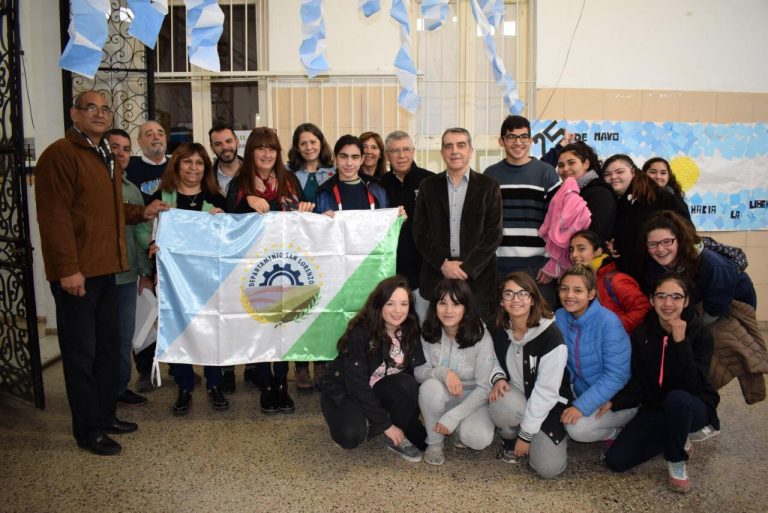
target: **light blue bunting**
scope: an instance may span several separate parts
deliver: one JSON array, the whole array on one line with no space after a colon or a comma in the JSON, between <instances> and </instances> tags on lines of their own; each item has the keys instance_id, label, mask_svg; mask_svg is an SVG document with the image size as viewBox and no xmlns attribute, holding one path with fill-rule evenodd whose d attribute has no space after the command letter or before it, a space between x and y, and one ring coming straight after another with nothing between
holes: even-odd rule
<instances>
[{"instance_id":1,"label":"light blue bunting","mask_svg":"<svg viewBox=\"0 0 768 513\"><path fill-rule=\"evenodd\" d=\"M328 71L330 67L325 57L326 39L325 23L323 19L322 0L303 0L302 3L300 13L302 24L302 33L304 37L299 50L300 54L300 58L304 66L306 74L311 78Z\"/></svg>"},{"instance_id":2,"label":"light blue bunting","mask_svg":"<svg viewBox=\"0 0 768 513\"><path fill-rule=\"evenodd\" d=\"M102 49L108 37L108 20L111 9L110 0L71 0L71 12L72 16L68 30L70 39L60 58L60 67L92 79L97 72L102 59Z\"/></svg>"},{"instance_id":3,"label":"light blue bunting","mask_svg":"<svg viewBox=\"0 0 768 513\"><path fill-rule=\"evenodd\" d=\"M224 14L218 4L218 0L185 0L187 11L186 29L189 59L190 63L210 71L220 72L220 64L217 47L218 42L223 32Z\"/></svg>"},{"instance_id":4,"label":"light blue bunting","mask_svg":"<svg viewBox=\"0 0 768 513\"><path fill-rule=\"evenodd\" d=\"M380 0L358 0L358 9L362 11L365 17L369 17L374 14L378 12L381 8L381 4Z\"/></svg>"},{"instance_id":5,"label":"light blue bunting","mask_svg":"<svg viewBox=\"0 0 768 513\"><path fill-rule=\"evenodd\" d=\"M129 29L128 34L140 41L149 48L154 49L164 19L168 12L168 0L127 0L127 5L132 13L132 21Z\"/></svg>"},{"instance_id":6,"label":"light blue bunting","mask_svg":"<svg viewBox=\"0 0 768 513\"><path fill-rule=\"evenodd\" d=\"M504 91L503 98L507 109L514 114L520 114L524 108L524 103L520 100L515 81L507 72L503 62L499 56L492 33L492 26L499 31L502 27L504 12L504 0L471 0L472 11L483 38L487 55L492 67L495 81Z\"/></svg>"},{"instance_id":7,"label":"light blue bunting","mask_svg":"<svg viewBox=\"0 0 768 513\"><path fill-rule=\"evenodd\" d=\"M429 31L439 28L444 22L449 12L449 0L422 0L420 9L424 22L424 27Z\"/></svg>"},{"instance_id":8,"label":"light blue bunting","mask_svg":"<svg viewBox=\"0 0 768 513\"><path fill-rule=\"evenodd\" d=\"M393 0L390 12L390 16L400 24L400 34L401 46L396 56L394 64L397 70L396 73L401 83L402 88L398 98L398 102L403 108L412 113L416 112L421 104L421 98L417 93L417 88L416 67L411 55L410 48L410 25L408 15L408 9L407 0Z\"/></svg>"}]
</instances>

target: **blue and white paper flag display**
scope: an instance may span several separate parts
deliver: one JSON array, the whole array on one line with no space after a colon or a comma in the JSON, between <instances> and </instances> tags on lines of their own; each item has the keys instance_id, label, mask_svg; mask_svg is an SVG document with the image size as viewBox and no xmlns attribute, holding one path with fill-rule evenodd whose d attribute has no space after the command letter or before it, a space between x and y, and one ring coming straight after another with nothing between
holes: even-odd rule
<instances>
[{"instance_id":1,"label":"blue and white paper flag display","mask_svg":"<svg viewBox=\"0 0 768 513\"><path fill-rule=\"evenodd\" d=\"M328 71L330 67L325 57L326 41L325 43L326 33L323 17L322 0L303 0L300 11L302 26L302 33L304 38L299 50L301 62L304 66L306 74L311 78Z\"/></svg>"},{"instance_id":2,"label":"blue and white paper flag display","mask_svg":"<svg viewBox=\"0 0 768 513\"><path fill-rule=\"evenodd\" d=\"M111 10L110 0L71 0L71 19L68 30L70 39L61 56L59 64L62 68L89 78L93 78L97 72L102 59L102 49L108 37L108 21Z\"/></svg>"},{"instance_id":3,"label":"blue and white paper flag display","mask_svg":"<svg viewBox=\"0 0 768 513\"><path fill-rule=\"evenodd\" d=\"M132 22L127 33L140 41L149 48L154 49L165 17L168 12L168 0L127 0L127 6L133 14Z\"/></svg>"},{"instance_id":4,"label":"blue and white paper flag display","mask_svg":"<svg viewBox=\"0 0 768 513\"><path fill-rule=\"evenodd\" d=\"M210 71L220 72L220 62L217 47L218 42L223 32L224 14L218 4L218 0L185 0L187 13L186 26L188 52L190 63Z\"/></svg>"},{"instance_id":5,"label":"blue and white paper flag display","mask_svg":"<svg viewBox=\"0 0 768 513\"><path fill-rule=\"evenodd\" d=\"M358 0L358 9L362 11L365 16L368 17L378 12L381 8L381 0Z\"/></svg>"},{"instance_id":6,"label":"blue and white paper flag display","mask_svg":"<svg viewBox=\"0 0 768 513\"><path fill-rule=\"evenodd\" d=\"M471 0L473 14L483 37L486 53L490 62L496 83L503 89L503 98L508 111L514 114L518 114L522 112L524 105L519 97L515 81L507 72L503 62L499 56L492 33L492 26L501 31L503 22L504 10L504 0Z\"/></svg>"},{"instance_id":7,"label":"blue and white paper flag display","mask_svg":"<svg viewBox=\"0 0 768 513\"><path fill-rule=\"evenodd\" d=\"M394 274L396 249L403 220L396 209L337 212L334 218L322 215L296 212L257 214L212 214L173 209L161 215L157 236L159 319L156 362L227 365L280 360L329 360L335 358L337 341L378 281Z\"/></svg>"},{"instance_id":8,"label":"blue and white paper flag display","mask_svg":"<svg viewBox=\"0 0 768 513\"><path fill-rule=\"evenodd\" d=\"M410 26L408 14L408 4L407 0L393 0L390 12L390 16L400 24L400 34L401 46L396 56L395 61L396 73L400 81L402 87L398 98L398 102L403 108L412 113L416 112L421 104L421 98L417 93L417 86L416 67L411 55L410 44Z\"/></svg>"},{"instance_id":9,"label":"blue and white paper flag display","mask_svg":"<svg viewBox=\"0 0 768 513\"><path fill-rule=\"evenodd\" d=\"M449 12L449 0L422 0L420 9L424 22L424 27L429 31L439 28L444 22Z\"/></svg>"}]
</instances>

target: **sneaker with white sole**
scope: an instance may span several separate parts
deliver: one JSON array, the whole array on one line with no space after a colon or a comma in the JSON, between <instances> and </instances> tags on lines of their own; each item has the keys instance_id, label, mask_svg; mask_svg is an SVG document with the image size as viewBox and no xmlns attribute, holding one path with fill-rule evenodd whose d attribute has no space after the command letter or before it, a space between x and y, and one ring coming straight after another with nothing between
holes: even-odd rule
<instances>
[{"instance_id":1,"label":"sneaker with white sole","mask_svg":"<svg viewBox=\"0 0 768 513\"><path fill-rule=\"evenodd\" d=\"M507 449L503 443L502 443L497 453L496 458L506 463L515 464L519 462L519 460L514 454L514 449Z\"/></svg>"},{"instance_id":2,"label":"sneaker with white sole","mask_svg":"<svg viewBox=\"0 0 768 513\"><path fill-rule=\"evenodd\" d=\"M422 459L422 452L417 448L405 437L398 447L394 445L388 437L386 440L387 447L394 452L407 461L414 463L419 463Z\"/></svg>"},{"instance_id":3,"label":"sneaker with white sole","mask_svg":"<svg viewBox=\"0 0 768 513\"><path fill-rule=\"evenodd\" d=\"M681 461L679 462L668 462L668 484L671 490L680 493L686 493L690 491L691 485L687 470L687 465L685 461Z\"/></svg>"},{"instance_id":4,"label":"sneaker with white sole","mask_svg":"<svg viewBox=\"0 0 768 513\"><path fill-rule=\"evenodd\" d=\"M708 425L703 428L695 432L689 434L689 440L696 443L705 441L716 436L720 434L720 430L716 429L711 425Z\"/></svg>"},{"instance_id":5,"label":"sneaker with white sole","mask_svg":"<svg viewBox=\"0 0 768 513\"><path fill-rule=\"evenodd\" d=\"M424 454L424 462L431 465L436 465L438 466L444 464L445 460L443 449L442 445L429 445Z\"/></svg>"}]
</instances>

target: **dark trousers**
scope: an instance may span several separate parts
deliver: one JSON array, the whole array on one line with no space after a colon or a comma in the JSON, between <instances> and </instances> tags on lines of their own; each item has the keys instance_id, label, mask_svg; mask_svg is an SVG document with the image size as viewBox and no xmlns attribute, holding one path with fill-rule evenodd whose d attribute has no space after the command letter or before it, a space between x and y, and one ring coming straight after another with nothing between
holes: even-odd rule
<instances>
[{"instance_id":1,"label":"dark trousers","mask_svg":"<svg viewBox=\"0 0 768 513\"><path fill-rule=\"evenodd\" d=\"M193 366L189 364L171 364L174 379L180 389L192 391L194 387L194 375ZM204 375L206 379L206 388L209 390L214 387L220 386L222 379L222 367L216 366L204 366Z\"/></svg>"},{"instance_id":2,"label":"dark trousers","mask_svg":"<svg viewBox=\"0 0 768 513\"><path fill-rule=\"evenodd\" d=\"M267 386L269 384L273 377L280 380L287 379L289 365L288 362L261 362L255 364L254 378L257 386L262 388Z\"/></svg>"},{"instance_id":3,"label":"dark trousers","mask_svg":"<svg viewBox=\"0 0 768 513\"><path fill-rule=\"evenodd\" d=\"M684 449L689 433L699 430L711 422L709 406L696 396L684 390L673 390L667 394L662 410L654 410L650 411L640 410L630 423L622 430L606 454L606 463L612 470L622 472L632 468L663 453L666 461L672 462L687 461L688 455Z\"/></svg>"},{"instance_id":4,"label":"dark trousers","mask_svg":"<svg viewBox=\"0 0 768 513\"><path fill-rule=\"evenodd\" d=\"M406 437L411 443L422 451L426 449L426 431L419 419L418 394L419 386L413 376L403 373L385 376L372 387L383 408L389 413L390 421L403 431ZM366 440L368 433L367 420L360 406L348 395L334 397L324 392L321 396L321 409L329 429L331 438L344 449L353 449Z\"/></svg>"},{"instance_id":5,"label":"dark trousers","mask_svg":"<svg viewBox=\"0 0 768 513\"><path fill-rule=\"evenodd\" d=\"M144 349L138 353L134 353L134 359L137 371L141 374L146 375L150 375L156 349L156 343L152 343Z\"/></svg>"},{"instance_id":6,"label":"dark trousers","mask_svg":"<svg viewBox=\"0 0 768 513\"><path fill-rule=\"evenodd\" d=\"M58 282L51 282L51 288L56 306L58 336L62 359L66 390L72 416L73 434L77 442L88 443L103 432L103 428L115 420L116 403L119 373L120 342L118 328L117 292L114 275L109 274L85 279L85 296L78 297L65 292Z\"/></svg>"}]
</instances>

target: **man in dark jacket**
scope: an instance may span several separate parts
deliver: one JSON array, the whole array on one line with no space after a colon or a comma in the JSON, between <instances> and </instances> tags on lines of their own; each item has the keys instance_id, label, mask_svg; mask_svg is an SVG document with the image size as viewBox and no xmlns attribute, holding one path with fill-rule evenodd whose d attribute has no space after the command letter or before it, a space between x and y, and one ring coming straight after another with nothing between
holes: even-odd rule
<instances>
[{"instance_id":1,"label":"man in dark jacket","mask_svg":"<svg viewBox=\"0 0 768 513\"><path fill-rule=\"evenodd\" d=\"M462 279L467 281L473 291L482 314L486 317L490 317L496 296L496 250L502 238L501 194L498 182L469 168L473 151L471 137L468 131L462 128L450 128L443 133L441 154L446 165L446 171L423 180L420 186L415 205L413 232L416 245L423 257L419 288L421 297L431 301L436 284L444 278Z\"/></svg>"},{"instance_id":2,"label":"man in dark jacket","mask_svg":"<svg viewBox=\"0 0 768 513\"><path fill-rule=\"evenodd\" d=\"M71 410L74 436L79 446L98 455L118 454L122 447L107 435L128 433L137 430L137 424L116 419L116 408L119 353L117 294L114 274L128 269L124 232L124 220L131 224L156 217L160 210L167 210L168 206L159 201L147 206L122 204L122 168L114 159L103 137L112 120L112 113L103 94L92 91L77 96L70 113L74 126L60 139L47 148L39 158L36 170L37 213L46 273L56 305L57 324L67 395Z\"/></svg>"},{"instance_id":3,"label":"man in dark jacket","mask_svg":"<svg viewBox=\"0 0 768 513\"><path fill-rule=\"evenodd\" d=\"M414 161L415 149L411 138L405 131L394 131L385 138L385 153L390 165L390 172L382 176L380 184L386 191L390 207L396 207L403 206L408 217L401 228L397 252L396 272L407 278L414 294L418 293L422 259L413 239L413 218L417 191L422 180L434 175L433 173L416 165Z\"/></svg>"}]
</instances>

